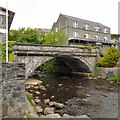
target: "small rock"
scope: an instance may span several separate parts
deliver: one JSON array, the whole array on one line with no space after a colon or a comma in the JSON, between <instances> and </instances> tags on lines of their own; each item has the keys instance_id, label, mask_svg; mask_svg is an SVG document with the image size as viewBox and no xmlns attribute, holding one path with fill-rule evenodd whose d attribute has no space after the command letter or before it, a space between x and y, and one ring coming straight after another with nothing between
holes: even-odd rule
<instances>
[{"instance_id":1,"label":"small rock","mask_svg":"<svg viewBox=\"0 0 120 120\"><path fill-rule=\"evenodd\" d=\"M42 102L40 101L42 100L38 99L33 100L36 102L34 103L40 104Z\"/></svg>"},{"instance_id":2,"label":"small rock","mask_svg":"<svg viewBox=\"0 0 120 120\"><path fill-rule=\"evenodd\" d=\"M61 116L57 113L53 114L47 114L45 118L61 118Z\"/></svg>"},{"instance_id":3,"label":"small rock","mask_svg":"<svg viewBox=\"0 0 120 120\"><path fill-rule=\"evenodd\" d=\"M45 85L48 87L49 87L49 84Z\"/></svg>"},{"instance_id":4,"label":"small rock","mask_svg":"<svg viewBox=\"0 0 120 120\"><path fill-rule=\"evenodd\" d=\"M49 98L54 99L56 97L53 95Z\"/></svg>"},{"instance_id":5,"label":"small rock","mask_svg":"<svg viewBox=\"0 0 120 120\"><path fill-rule=\"evenodd\" d=\"M46 107L44 110L44 114L46 115L47 114L54 114L54 109L52 108Z\"/></svg>"},{"instance_id":6,"label":"small rock","mask_svg":"<svg viewBox=\"0 0 120 120\"><path fill-rule=\"evenodd\" d=\"M87 97L91 97L91 95L87 94Z\"/></svg>"},{"instance_id":7,"label":"small rock","mask_svg":"<svg viewBox=\"0 0 120 120\"><path fill-rule=\"evenodd\" d=\"M40 88L37 86L35 86L34 89L37 90Z\"/></svg>"},{"instance_id":8,"label":"small rock","mask_svg":"<svg viewBox=\"0 0 120 120\"><path fill-rule=\"evenodd\" d=\"M59 88L60 87L64 84L58 84Z\"/></svg>"},{"instance_id":9,"label":"small rock","mask_svg":"<svg viewBox=\"0 0 120 120\"><path fill-rule=\"evenodd\" d=\"M42 94L38 91L35 91L36 96L37 95L38 95Z\"/></svg>"},{"instance_id":10,"label":"small rock","mask_svg":"<svg viewBox=\"0 0 120 120\"><path fill-rule=\"evenodd\" d=\"M110 81L110 83L113 83L113 81Z\"/></svg>"},{"instance_id":11,"label":"small rock","mask_svg":"<svg viewBox=\"0 0 120 120\"><path fill-rule=\"evenodd\" d=\"M36 106L35 109L37 113L42 113L43 112L43 108L40 107L42 106Z\"/></svg>"},{"instance_id":12,"label":"small rock","mask_svg":"<svg viewBox=\"0 0 120 120\"><path fill-rule=\"evenodd\" d=\"M80 115L82 116L78 116L75 118L90 118L86 115Z\"/></svg>"},{"instance_id":13,"label":"small rock","mask_svg":"<svg viewBox=\"0 0 120 120\"><path fill-rule=\"evenodd\" d=\"M35 91L33 90L29 90L30 93L33 93Z\"/></svg>"},{"instance_id":14,"label":"small rock","mask_svg":"<svg viewBox=\"0 0 120 120\"><path fill-rule=\"evenodd\" d=\"M67 118L71 118L69 117L71 116L65 113L64 115L63 113L63 117Z\"/></svg>"},{"instance_id":15,"label":"small rock","mask_svg":"<svg viewBox=\"0 0 120 120\"><path fill-rule=\"evenodd\" d=\"M40 85L39 88L44 91L47 89L42 85Z\"/></svg>"},{"instance_id":16,"label":"small rock","mask_svg":"<svg viewBox=\"0 0 120 120\"><path fill-rule=\"evenodd\" d=\"M50 103L50 99L45 99L44 102L45 104L49 104Z\"/></svg>"}]
</instances>

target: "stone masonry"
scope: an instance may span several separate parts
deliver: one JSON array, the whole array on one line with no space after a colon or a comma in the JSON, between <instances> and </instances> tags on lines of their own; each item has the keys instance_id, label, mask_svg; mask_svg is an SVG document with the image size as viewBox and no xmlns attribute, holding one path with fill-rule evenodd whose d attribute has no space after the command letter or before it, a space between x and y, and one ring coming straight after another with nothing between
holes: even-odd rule
<instances>
[{"instance_id":1,"label":"stone masonry","mask_svg":"<svg viewBox=\"0 0 120 120\"><path fill-rule=\"evenodd\" d=\"M2 63L2 81L0 81L2 85L2 118L19 118L21 117L22 119L25 113L22 109L25 103L25 64L21 63Z\"/></svg>"}]
</instances>

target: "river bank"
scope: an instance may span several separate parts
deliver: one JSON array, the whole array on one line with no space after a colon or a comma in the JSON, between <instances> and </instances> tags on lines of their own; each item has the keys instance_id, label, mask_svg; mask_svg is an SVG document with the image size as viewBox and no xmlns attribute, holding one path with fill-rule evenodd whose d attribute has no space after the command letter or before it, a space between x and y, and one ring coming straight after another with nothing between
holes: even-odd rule
<instances>
[{"instance_id":1,"label":"river bank","mask_svg":"<svg viewBox=\"0 0 120 120\"><path fill-rule=\"evenodd\" d=\"M85 115L85 117L96 118L117 118L118 114L118 86L113 82L111 82L111 83L105 80L101 79L87 79L80 75L74 76L54 76L50 75L52 76L48 76L40 78L40 81L38 77L37 79L43 84L41 84L42 86L41 88L35 87L31 89L26 88L26 90L32 94L33 96L33 98L34 102L36 98L39 99L37 102L41 102L36 105L41 107L41 113L38 113L38 117L42 116L43 117L48 116L46 115L48 114L44 115L45 108L48 107L52 107L51 112L52 110L51 114L57 114L56 117L63 117L67 115L67 117L77 117L83 115ZM55 105L51 106L50 105L51 102L56 102L58 106L58 104L64 106L61 108L56 108L55 103L53 104ZM47 101L47 104L44 102ZM42 87L42 91L41 89Z\"/></svg>"}]
</instances>

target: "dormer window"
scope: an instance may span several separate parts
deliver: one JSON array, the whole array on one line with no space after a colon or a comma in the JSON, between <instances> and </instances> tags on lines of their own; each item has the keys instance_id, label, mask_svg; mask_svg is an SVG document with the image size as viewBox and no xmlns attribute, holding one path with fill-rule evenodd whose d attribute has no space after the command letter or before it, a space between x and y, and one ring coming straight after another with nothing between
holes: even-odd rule
<instances>
[{"instance_id":1,"label":"dormer window","mask_svg":"<svg viewBox=\"0 0 120 120\"><path fill-rule=\"evenodd\" d=\"M100 29L100 27L99 26L95 26L95 31L99 31Z\"/></svg>"},{"instance_id":2,"label":"dormer window","mask_svg":"<svg viewBox=\"0 0 120 120\"><path fill-rule=\"evenodd\" d=\"M85 30L89 30L89 24L85 24L85 26L84 24Z\"/></svg>"},{"instance_id":3,"label":"dormer window","mask_svg":"<svg viewBox=\"0 0 120 120\"><path fill-rule=\"evenodd\" d=\"M104 28L104 33L108 33L108 29L106 28Z\"/></svg>"},{"instance_id":4,"label":"dormer window","mask_svg":"<svg viewBox=\"0 0 120 120\"><path fill-rule=\"evenodd\" d=\"M73 27L76 28L78 28L78 22L73 21L75 22L73 22Z\"/></svg>"}]
</instances>

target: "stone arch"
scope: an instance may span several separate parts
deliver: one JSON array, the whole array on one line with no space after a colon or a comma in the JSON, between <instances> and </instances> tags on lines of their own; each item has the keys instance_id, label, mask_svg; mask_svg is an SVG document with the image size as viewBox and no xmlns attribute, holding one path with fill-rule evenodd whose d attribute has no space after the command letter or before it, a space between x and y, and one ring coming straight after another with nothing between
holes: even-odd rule
<instances>
[{"instance_id":1,"label":"stone arch","mask_svg":"<svg viewBox=\"0 0 120 120\"><path fill-rule=\"evenodd\" d=\"M49 56L31 56L33 57L29 56L21 56L17 58L17 62L22 61L20 62L25 63L26 67L26 78L28 78L33 73L35 69L44 63L54 58L57 58L62 60L72 71L77 72L92 72L93 70L93 66L89 63L89 59L87 58L86 58L79 56L78 57L72 56L64 56L60 57L60 56L55 57Z\"/></svg>"}]
</instances>

